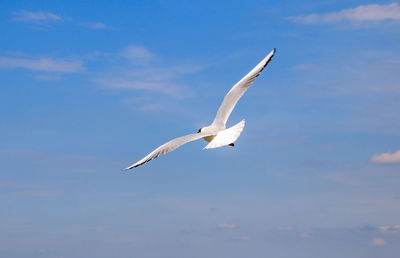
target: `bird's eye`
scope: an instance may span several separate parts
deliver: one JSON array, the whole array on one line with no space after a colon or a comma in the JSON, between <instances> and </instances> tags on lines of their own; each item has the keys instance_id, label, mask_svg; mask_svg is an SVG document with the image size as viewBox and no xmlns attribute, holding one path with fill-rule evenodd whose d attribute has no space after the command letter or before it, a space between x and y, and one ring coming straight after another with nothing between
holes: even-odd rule
<instances>
[{"instance_id":1,"label":"bird's eye","mask_svg":"<svg viewBox=\"0 0 400 258\"><path fill-rule=\"evenodd\" d=\"M200 133L202 128L200 128L197 133Z\"/></svg>"}]
</instances>

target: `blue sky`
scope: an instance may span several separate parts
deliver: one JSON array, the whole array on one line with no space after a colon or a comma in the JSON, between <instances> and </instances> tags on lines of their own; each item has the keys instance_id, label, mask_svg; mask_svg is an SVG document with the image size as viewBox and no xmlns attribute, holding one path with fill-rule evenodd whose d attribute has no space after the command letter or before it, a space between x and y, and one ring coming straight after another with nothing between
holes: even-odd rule
<instances>
[{"instance_id":1,"label":"blue sky","mask_svg":"<svg viewBox=\"0 0 400 258\"><path fill-rule=\"evenodd\" d=\"M0 42L0 135L0 257L308 257L343 257L396 258L400 250L400 83L400 3L393 1L302 1L284 0L280 1L144 1L95 2L71 1L3 1L0 5L0 27L3 36ZM228 122L230 126L245 118L246 126L235 146L203 151L206 141L193 142L130 172L122 172L123 168L135 162L159 145L175 137L194 132L211 122L223 97L234 84L276 46L276 56L237 105Z\"/></svg>"}]
</instances>

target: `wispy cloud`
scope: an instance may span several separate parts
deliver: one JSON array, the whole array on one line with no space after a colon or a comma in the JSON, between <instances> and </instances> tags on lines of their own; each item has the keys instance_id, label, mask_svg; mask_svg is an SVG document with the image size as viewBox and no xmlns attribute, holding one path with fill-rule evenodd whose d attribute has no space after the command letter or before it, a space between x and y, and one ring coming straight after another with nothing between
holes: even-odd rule
<instances>
[{"instance_id":1,"label":"wispy cloud","mask_svg":"<svg viewBox=\"0 0 400 258\"><path fill-rule=\"evenodd\" d=\"M153 91L162 93L173 96L179 96L179 86L175 84L167 82L155 81L150 78L147 79L143 78L139 78L134 76L132 77L128 75L127 77L122 79L114 78L109 78L97 79L96 81L101 84L107 87L115 89L121 89L142 90Z\"/></svg>"},{"instance_id":2,"label":"wispy cloud","mask_svg":"<svg viewBox=\"0 0 400 258\"><path fill-rule=\"evenodd\" d=\"M14 16L13 20L15 21L22 22L29 22L39 24L44 24L61 20L61 17L53 13L47 12L36 12L25 10L20 10L16 12L14 12Z\"/></svg>"},{"instance_id":3,"label":"wispy cloud","mask_svg":"<svg viewBox=\"0 0 400 258\"><path fill-rule=\"evenodd\" d=\"M136 64L140 64L147 63L155 59L156 55L154 54L146 48L139 46L127 46L122 52L122 56L127 59L136 63Z\"/></svg>"},{"instance_id":4,"label":"wispy cloud","mask_svg":"<svg viewBox=\"0 0 400 258\"><path fill-rule=\"evenodd\" d=\"M85 70L82 62L80 61L57 60L52 58L28 58L6 57L0 57L0 68L7 69L14 69L19 68L36 71L54 72L65 73L74 73L81 72Z\"/></svg>"},{"instance_id":5,"label":"wispy cloud","mask_svg":"<svg viewBox=\"0 0 400 258\"><path fill-rule=\"evenodd\" d=\"M289 226L277 226L276 230L277 229L279 231L292 231L293 229L293 227Z\"/></svg>"},{"instance_id":6,"label":"wispy cloud","mask_svg":"<svg viewBox=\"0 0 400 258\"><path fill-rule=\"evenodd\" d=\"M95 80L96 82L109 88L118 89L124 89L141 90L158 92L179 98L188 95L188 90L183 87L178 81L186 75L194 73L200 70L199 66L187 65L170 65L162 64L161 59L155 54L146 48L139 46L129 46L120 51L117 57L117 63L119 63L112 73L106 73L99 76Z\"/></svg>"},{"instance_id":7,"label":"wispy cloud","mask_svg":"<svg viewBox=\"0 0 400 258\"><path fill-rule=\"evenodd\" d=\"M222 229L234 229L236 228L236 224L219 224L218 223L217 228Z\"/></svg>"},{"instance_id":8,"label":"wispy cloud","mask_svg":"<svg viewBox=\"0 0 400 258\"><path fill-rule=\"evenodd\" d=\"M174 113L178 112L179 108L177 108L178 103L176 101L172 101L167 98L163 96L154 96L154 94L151 94L147 96L143 95L139 97L137 96L130 98L123 99L122 102L125 105L134 110L137 110L145 112L174 112Z\"/></svg>"},{"instance_id":9,"label":"wispy cloud","mask_svg":"<svg viewBox=\"0 0 400 258\"><path fill-rule=\"evenodd\" d=\"M101 22L82 22L81 24L86 27L92 29L100 30L109 29L110 27L105 24Z\"/></svg>"},{"instance_id":10,"label":"wispy cloud","mask_svg":"<svg viewBox=\"0 0 400 258\"><path fill-rule=\"evenodd\" d=\"M290 17L294 22L306 24L331 23L337 23L345 21L356 22L370 22L393 21L400 21L400 5L396 3L392 3L385 5L372 4L366 5L361 5L357 7L353 8L345 9L337 12L333 12L322 14L312 14L305 16L300 16Z\"/></svg>"},{"instance_id":11,"label":"wispy cloud","mask_svg":"<svg viewBox=\"0 0 400 258\"><path fill-rule=\"evenodd\" d=\"M305 239L311 238L311 235L307 233L303 233L299 235L300 238Z\"/></svg>"},{"instance_id":12,"label":"wispy cloud","mask_svg":"<svg viewBox=\"0 0 400 258\"><path fill-rule=\"evenodd\" d=\"M400 150L397 151L391 154L390 152L379 154L374 154L370 159L371 162L376 163L386 164L395 163L400 163Z\"/></svg>"},{"instance_id":13,"label":"wispy cloud","mask_svg":"<svg viewBox=\"0 0 400 258\"><path fill-rule=\"evenodd\" d=\"M54 189L54 181L50 187L44 186L43 183L39 185L36 183L31 182L27 183L18 181L5 181L0 184L1 195L10 196L19 196L33 198L49 198L57 196L60 193ZM0 150L0 155L2 154L2 150Z\"/></svg>"},{"instance_id":14,"label":"wispy cloud","mask_svg":"<svg viewBox=\"0 0 400 258\"><path fill-rule=\"evenodd\" d=\"M379 229L380 230L385 233L392 233L397 234L395 233L400 233L400 225L395 225L391 226L380 226Z\"/></svg>"},{"instance_id":15,"label":"wispy cloud","mask_svg":"<svg viewBox=\"0 0 400 258\"><path fill-rule=\"evenodd\" d=\"M373 238L372 240L372 244L376 246L382 246L386 245L386 243L385 239L381 238Z\"/></svg>"},{"instance_id":16,"label":"wispy cloud","mask_svg":"<svg viewBox=\"0 0 400 258\"><path fill-rule=\"evenodd\" d=\"M104 164L100 165L99 161L105 160L109 163L113 163L113 166L116 166L115 161L107 158L91 155L72 154L62 153L53 153L36 150L24 149L0 149L0 158L6 158L13 162L17 162L21 161L29 167L31 168L35 168L39 170L49 170L56 169L60 172L75 173L80 173L84 174L89 173L95 173L101 171L101 166L104 166ZM63 164L62 169L58 164Z\"/></svg>"}]
</instances>

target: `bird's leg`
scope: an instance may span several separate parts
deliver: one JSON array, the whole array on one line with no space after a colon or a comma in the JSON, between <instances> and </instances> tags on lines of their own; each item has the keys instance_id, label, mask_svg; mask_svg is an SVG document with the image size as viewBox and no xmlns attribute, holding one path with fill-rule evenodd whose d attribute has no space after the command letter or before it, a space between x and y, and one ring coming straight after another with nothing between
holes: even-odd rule
<instances>
[{"instance_id":1,"label":"bird's leg","mask_svg":"<svg viewBox=\"0 0 400 258\"><path fill-rule=\"evenodd\" d=\"M234 143L230 143L229 146L233 146L231 147L235 146Z\"/></svg>"}]
</instances>

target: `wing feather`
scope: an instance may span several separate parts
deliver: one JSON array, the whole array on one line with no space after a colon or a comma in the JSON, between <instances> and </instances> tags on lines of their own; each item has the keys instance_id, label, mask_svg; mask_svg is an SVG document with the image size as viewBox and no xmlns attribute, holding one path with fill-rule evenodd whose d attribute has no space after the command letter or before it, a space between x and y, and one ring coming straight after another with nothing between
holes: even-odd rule
<instances>
[{"instance_id":1,"label":"wing feather","mask_svg":"<svg viewBox=\"0 0 400 258\"><path fill-rule=\"evenodd\" d=\"M176 149L184 144L204 137L209 136L214 134L202 133L197 133L195 134L191 134L176 138L160 146L142 159L130 166L124 170L128 170L139 166L151 160L163 155Z\"/></svg>"},{"instance_id":2,"label":"wing feather","mask_svg":"<svg viewBox=\"0 0 400 258\"><path fill-rule=\"evenodd\" d=\"M215 118L212 124L220 128L225 128L226 123L233 109L241 97L251 85L271 60L275 53L276 49L274 49L256 66L244 77L240 81L234 85L225 97L221 105L218 110Z\"/></svg>"}]
</instances>

